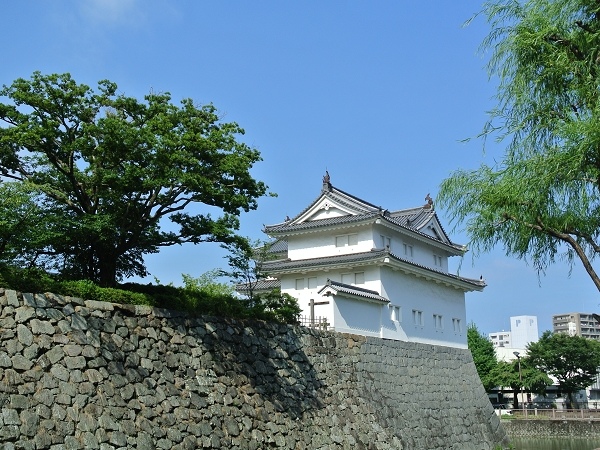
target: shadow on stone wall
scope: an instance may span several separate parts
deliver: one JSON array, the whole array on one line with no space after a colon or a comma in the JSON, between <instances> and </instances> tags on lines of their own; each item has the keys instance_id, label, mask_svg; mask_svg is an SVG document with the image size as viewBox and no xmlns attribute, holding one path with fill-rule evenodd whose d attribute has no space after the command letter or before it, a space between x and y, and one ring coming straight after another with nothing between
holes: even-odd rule
<instances>
[{"instance_id":1,"label":"shadow on stone wall","mask_svg":"<svg viewBox=\"0 0 600 450\"><path fill-rule=\"evenodd\" d=\"M267 419L271 407L279 413L284 413L291 419L300 419L306 411L323 408L323 386L302 348L300 338L291 326L250 322L242 323L226 320L216 321L205 324L211 331L199 337L208 352L207 360L196 377L200 387L215 381L213 377L229 379L247 396L256 394L268 407L259 407L260 414L268 414L262 419Z\"/></svg>"},{"instance_id":2,"label":"shadow on stone wall","mask_svg":"<svg viewBox=\"0 0 600 450\"><path fill-rule=\"evenodd\" d=\"M9 290L1 301L0 402L3 406L0 422L0 441L31 442L33 448L47 448L56 444L68 444L70 448L99 448L100 443L118 447L135 445L139 448L166 448L185 441L190 449L199 445L225 449L224 438L229 444L237 437L253 438L258 442L286 442L281 429L261 430L256 423L268 423L276 416L282 414L292 420L302 419L303 412L324 406L320 392L322 385L306 356L292 327L254 322L240 322L219 318L188 318L177 312L142 307L87 301L48 294L18 296Z\"/></svg>"}]
</instances>

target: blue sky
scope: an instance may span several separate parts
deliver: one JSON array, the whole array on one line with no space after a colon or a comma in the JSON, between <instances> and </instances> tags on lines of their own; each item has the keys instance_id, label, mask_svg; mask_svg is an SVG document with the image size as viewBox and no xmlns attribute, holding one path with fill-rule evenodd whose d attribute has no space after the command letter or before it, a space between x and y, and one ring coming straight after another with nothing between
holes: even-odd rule
<instances>
[{"instance_id":1,"label":"blue sky","mask_svg":"<svg viewBox=\"0 0 600 450\"><path fill-rule=\"evenodd\" d=\"M428 192L435 199L440 182L456 169L476 168L483 162L491 164L502 155L502 145L489 145L484 153L481 141L461 142L479 133L494 102L495 80L489 80L478 48L488 29L482 17L463 28L463 23L480 10L480 1L409 2L405 1L254 1L64 0L45 1L21 0L0 5L0 24L6 37L0 69L0 84L8 84L18 77L28 78L35 69L47 74L70 72L76 81L93 86L102 78L117 82L120 92L140 98L151 91L171 93L175 102L190 97L200 104L213 102L226 121L236 121L247 131L242 140L260 150L264 160L253 168L255 177L266 182L278 198L262 198L256 211L243 215L241 234L260 239L263 224L273 224L298 213L319 194L323 174L327 168L336 187L391 210L422 205ZM461 275L485 278L489 286L481 293L467 293L467 317L485 333L509 328L510 315L538 315L540 332L551 328L551 314L575 311L598 311L598 293L579 263L570 273L567 265L559 263L539 279L535 270L524 262L506 257L501 248L474 261L467 255L462 262ZM169 248L147 258L149 272L163 283L181 284L181 273L195 276L226 264L218 244ZM438 214L455 242L468 243L465 235L450 226L443 210Z\"/></svg>"}]
</instances>

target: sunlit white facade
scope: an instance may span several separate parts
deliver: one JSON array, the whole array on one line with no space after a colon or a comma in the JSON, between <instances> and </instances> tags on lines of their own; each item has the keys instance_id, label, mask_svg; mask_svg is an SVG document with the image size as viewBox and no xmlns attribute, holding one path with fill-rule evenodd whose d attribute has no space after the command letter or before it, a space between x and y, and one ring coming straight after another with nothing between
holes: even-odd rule
<instances>
[{"instance_id":1,"label":"sunlit white facade","mask_svg":"<svg viewBox=\"0 0 600 450\"><path fill-rule=\"evenodd\" d=\"M484 290L484 280L464 278L448 273L448 258L461 255L466 251L464 247L451 242L438 220L429 195L424 206L396 211L388 211L356 197L332 186L327 175L324 179L321 192L317 199L295 217L279 224L266 226L264 231L275 240L277 248L287 245L287 251L278 259L264 264L265 272L279 280L282 292L290 294L298 299L304 315L324 319L330 329L369 336L466 348L466 333L465 292Z\"/></svg>"}]
</instances>

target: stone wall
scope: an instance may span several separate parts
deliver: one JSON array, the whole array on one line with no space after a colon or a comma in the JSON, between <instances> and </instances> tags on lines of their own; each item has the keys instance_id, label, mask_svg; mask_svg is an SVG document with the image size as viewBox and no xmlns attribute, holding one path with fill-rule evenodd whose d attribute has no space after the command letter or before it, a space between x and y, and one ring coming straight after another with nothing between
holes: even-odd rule
<instances>
[{"instance_id":1,"label":"stone wall","mask_svg":"<svg viewBox=\"0 0 600 450\"><path fill-rule=\"evenodd\" d=\"M469 350L385 340L260 322L238 321L212 317L190 318L176 312L146 307L89 301L50 294L22 294L0 288L0 449L108 449L127 448L150 449L267 449L493 449L508 439L478 378Z\"/></svg>"},{"instance_id":2,"label":"stone wall","mask_svg":"<svg viewBox=\"0 0 600 450\"><path fill-rule=\"evenodd\" d=\"M600 421L589 419L571 419L567 420L553 419L528 419L526 420L507 420L503 421L504 428L509 436L514 437L566 437L589 438L600 438Z\"/></svg>"}]
</instances>

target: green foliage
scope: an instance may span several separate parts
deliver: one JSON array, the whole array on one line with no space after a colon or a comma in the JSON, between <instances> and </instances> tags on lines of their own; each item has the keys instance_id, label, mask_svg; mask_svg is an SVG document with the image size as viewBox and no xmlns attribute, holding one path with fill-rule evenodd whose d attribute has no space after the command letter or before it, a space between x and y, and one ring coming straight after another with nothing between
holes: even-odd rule
<instances>
[{"instance_id":1,"label":"green foliage","mask_svg":"<svg viewBox=\"0 0 600 450\"><path fill-rule=\"evenodd\" d=\"M600 251L597 239L600 232L600 141L600 16L597 2L590 0L532 0L521 2L514 0L497 0L486 4L483 11L491 26L491 32L481 47L491 54L488 66L490 76L499 79L497 102L481 135L484 141L491 136L507 144L505 157L493 167L483 165L477 170L459 170L441 184L437 202L447 210L453 222L464 225L475 254L488 251L500 243L508 255L531 261L541 273L559 257L572 264L578 258L599 290L600 281L591 263Z\"/></svg>"},{"instance_id":2,"label":"green foliage","mask_svg":"<svg viewBox=\"0 0 600 450\"><path fill-rule=\"evenodd\" d=\"M547 374L533 366L530 361L525 358L521 358L521 370L519 373L519 361L515 360L508 362L499 360L491 375L496 382L498 386L512 388L514 392L519 392L521 389L525 391L545 395L547 386L551 385L552 381ZM518 399L518 395L513 395L513 409L519 409Z\"/></svg>"},{"instance_id":3,"label":"green foliage","mask_svg":"<svg viewBox=\"0 0 600 450\"><path fill-rule=\"evenodd\" d=\"M600 365L600 342L578 336L573 336L563 333L553 333L547 330L538 341L528 345L527 352L527 360L530 365L557 379L561 391L568 394L568 401L572 403L572 394L593 384L599 371Z\"/></svg>"},{"instance_id":4,"label":"green foliage","mask_svg":"<svg viewBox=\"0 0 600 450\"><path fill-rule=\"evenodd\" d=\"M35 265L34 255L43 252L51 266L72 279L88 279L106 287L114 287L117 281L133 275L146 276L144 255L158 252L160 247L186 243L215 242L235 242L240 212L256 209L258 198L266 193L267 187L250 176L252 165L261 160L259 152L236 140L244 131L236 123L221 123L214 105L195 106L191 99L184 99L179 106L172 104L169 93L149 94L142 101L117 93L117 85L107 80L99 81L97 90L75 82L69 74L43 75L36 71L30 80L20 79L0 89L0 95L8 100L0 105L0 120L5 126L0 128L0 174L4 180L12 180L35 193L35 197L23 198L11 205L1 205L0 220L29 207L29 214L45 214L57 219L44 221L45 230L33 239L29 236L16 242L29 246L19 255ZM160 227L168 221L172 222L167 232ZM210 211L223 214L215 219Z\"/></svg>"},{"instance_id":5,"label":"green foliage","mask_svg":"<svg viewBox=\"0 0 600 450\"><path fill-rule=\"evenodd\" d=\"M247 238L240 238L230 243L221 245L230 252L226 257L228 261L229 270L221 271L219 275L229 277L238 285L243 286L243 292L247 296L249 303L254 304L258 299L259 295L255 292L257 283L268 276L262 269L263 263L270 258L269 250L270 244L260 240L251 241Z\"/></svg>"},{"instance_id":6,"label":"green foliage","mask_svg":"<svg viewBox=\"0 0 600 450\"><path fill-rule=\"evenodd\" d=\"M163 308L182 311L186 311L192 315L208 315L225 317L244 318L262 318L253 313L249 307L242 301L233 296L215 291L206 290L200 289L195 281L181 288L173 286L156 285L148 284L144 285L132 283L128 283L120 286L126 289L135 292L143 293L153 299L155 306ZM187 280L195 280L191 276ZM199 279L203 279L202 275Z\"/></svg>"},{"instance_id":7,"label":"green foliage","mask_svg":"<svg viewBox=\"0 0 600 450\"><path fill-rule=\"evenodd\" d=\"M478 374L485 389L489 390L498 385L497 381L494 376L496 367L498 363L496 357L492 342L479 332L475 324L471 323L468 327L467 332L467 337L468 347L471 352Z\"/></svg>"},{"instance_id":8,"label":"green foliage","mask_svg":"<svg viewBox=\"0 0 600 450\"><path fill-rule=\"evenodd\" d=\"M233 285L219 282L217 281L220 276L222 271L218 269L213 269L213 270L206 272L199 277L195 278L187 274L183 274L182 276L184 284L184 289L188 291L196 291L204 293L210 296L220 295L233 296L235 291Z\"/></svg>"},{"instance_id":9,"label":"green foliage","mask_svg":"<svg viewBox=\"0 0 600 450\"><path fill-rule=\"evenodd\" d=\"M274 289L268 293L260 296L260 301L256 304L262 306L263 310L267 316L272 316L275 321L291 324L299 324L299 317L302 310L299 305L297 299L286 293L282 294L280 289Z\"/></svg>"},{"instance_id":10,"label":"green foliage","mask_svg":"<svg viewBox=\"0 0 600 450\"><path fill-rule=\"evenodd\" d=\"M6 264L0 264L0 286L11 289L23 292L55 292L59 291L60 284L55 277L52 276L36 267L23 269Z\"/></svg>"},{"instance_id":11,"label":"green foliage","mask_svg":"<svg viewBox=\"0 0 600 450\"><path fill-rule=\"evenodd\" d=\"M148 305L152 306L154 302L152 298L143 294L115 288L106 288L100 287L88 280L80 280L76 281L65 281L60 284L60 292L65 295L82 298L88 300L93 300L123 304Z\"/></svg>"},{"instance_id":12,"label":"green foliage","mask_svg":"<svg viewBox=\"0 0 600 450\"><path fill-rule=\"evenodd\" d=\"M181 293L181 289L172 285L125 283L118 286L121 289L131 292L142 294L147 298L151 299L148 305L169 309L190 311Z\"/></svg>"},{"instance_id":13,"label":"green foliage","mask_svg":"<svg viewBox=\"0 0 600 450\"><path fill-rule=\"evenodd\" d=\"M519 360L513 360L509 362L503 361L499 361L497 366L494 371L494 376L499 386L510 387L514 389L522 388L527 391L543 395L546 391L547 386L551 385L552 381L547 374L533 366L527 358L521 358L521 374L519 374Z\"/></svg>"},{"instance_id":14,"label":"green foliage","mask_svg":"<svg viewBox=\"0 0 600 450\"><path fill-rule=\"evenodd\" d=\"M123 284L116 288L104 288L88 280L62 280L39 269L22 269L0 263L0 287L26 292L50 292L84 299L126 304L145 305L188 312L191 316L206 315L244 319L253 319L292 324L297 324L300 310L296 299L277 290L264 295L262 299L253 304L230 293L231 286L214 282L214 278L219 272L215 270L207 272L198 278L183 277L189 281L183 288L172 286L130 283Z\"/></svg>"},{"instance_id":15,"label":"green foliage","mask_svg":"<svg viewBox=\"0 0 600 450\"><path fill-rule=\"evenodd\" d=\"M515 448L512 444L508 444L508 446L498 445L495 448L494 446L494 450L514 450ZM511 416L503 416L502 419L508 419L506 420L513 419L513 417Z\"/></svg>"},{"instance_id":16,"label":"green foliage","mask_svg":"<svg viewBox=\"0 0 600 450\"><path fill-rule=\"evenodd\" d=\"M58 220L54 211L41 207L39 191L24 182L0 182L0 261L15 264L19 264L25 267L36 267L47 268L46 264L52 252L50 244L57 237L52 231Z\"/></svg>"},{"instance_id":17,"label":"green foliage","mask_svg":"<svg viewBox=\"0 0 600 450\"><path fill-rule=\"evenodd\" d=\"M518 360L507 362L497 360L493 344L488 338L481 334L474 323L468 325L467 334L468 347L472 354L477 371L484 387L488 391L496 387L509 387L516 391L523 389L526 391L544 394L547 386L553 383L546 374L531 363L523 358L521 358L521 374L519 374ZM515 394L513 407L518 408L518 399Z\"/></svg>"},{"instance_id":18,"label":"green foliage","mask_svg":"<svg viewBox=\"0 0 600 450\"><path fill-rule=\"evenodd\" d=\"M263 263L271 258L270 250L271 244L260 240L251 241L246 238L241 238L232 243L223 245L230 252L226 257L230 270L218 272L220 276L227 276L233 280L245 297L244 301L255 316L290 324L298 324L301 311L297 299L286 293L282 294L280 288L274 289L266 293L257 292L256 287L259 281L269 276L263 270Z\"/></svg>"}]
</instances>

